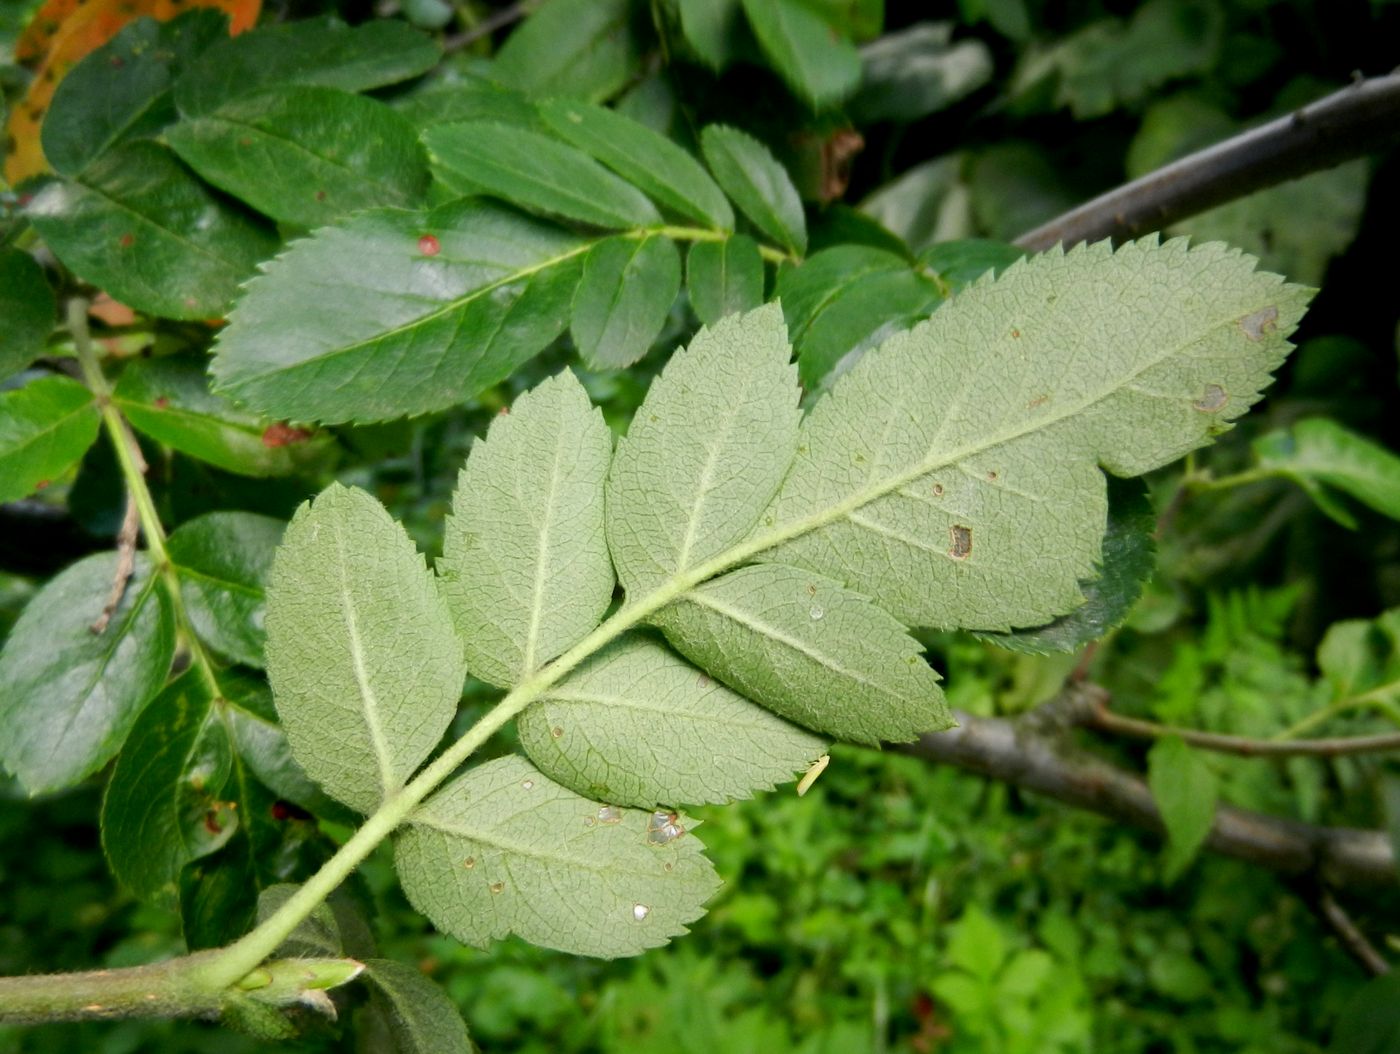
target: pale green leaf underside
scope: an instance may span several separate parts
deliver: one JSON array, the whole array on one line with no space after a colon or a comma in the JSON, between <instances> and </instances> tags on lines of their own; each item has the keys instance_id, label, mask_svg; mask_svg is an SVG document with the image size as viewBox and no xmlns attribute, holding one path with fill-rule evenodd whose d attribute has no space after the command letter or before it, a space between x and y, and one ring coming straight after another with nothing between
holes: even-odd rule
<instances>
[{"instance_id":1,"label":"pale green leaf underside","mask_svg":"<svg viewBox=\"0 0 1400 1054\"><path fill-rule=\"evenodd\" d=\"M607 491L608 541L620 580L632 597L730 548L750 532L779 485L793 455L800 415L796 379L780 308L773 304L742 316L734 316L698 333L685 353L675 355L650 388L614 458Z\"/></svg>"},{"instance_id":2,"label":"pale green leaf underside","mask_svg":"<svg viewBox=\"0 0 1400 1054\"><path fill-rule=\"evenodd\" d=\"M369 494L335 484L295 514L275 559L267 595L267 668L278 710L296 760L331 796L365 813L373 812L386 796L398 790L442 737L456 709L466 671L451 618L430 573L405 532Z\"/></svg>"},{"instance_id":3,"label":"pale green leaf underside","mask_svg":"<svg viewBox=\"0 0 1400 1054\"><path fill-rule=\"evenodd\" d=\"M216 345L212 369L219 391L273 418L331 422L383 420L445 408L500 381L551 342L565 327L582 257L589 244L556 227L495 205L468 199L425 212L384 209L360 213L294 244L250 283Z\"/></svg>"},{"instance_id":4,"label":"pale green leaf underside","mask_svg":"<svg viewBox=\"0 0 1400 1054\"><path fill-rule=\"evenodd\" d=\"M508 688L579 640L598 624L611 598L615 580L603 533L604 484L612 454L612 434L572 373L564 372L517 399L508 414L496 417L486 437L474 445L461 476L445 533L440 584L465 648L468 668L480 679Z\"/></svg>"},{"instance_id":5,"label":"pale green leaf underside","mask_svg":"<svg viewBox=\"0 0 1400 1054\"><path fill-rule=\"evenodd\" d=\"M1080 603L1079 580L1092 577L1107 514L1102 468L1123 476L1142 474L1206 443L1256 400L1290 347L1286 339L1300 319L1310 292L1253 269L1253 260L1216 243L1189 250L1183 239L1159 246L1149 238L1112 252L1107 243L1034 257L963 291L927 321L864 357L803 422L796 459L749 549L760 557L824 573L877 601L905 625L994 629L1043 624Z\"/></svg>"},{"instance_id":6,"label":"pale green leaf underside","mask_svg":"<svg viewBox=\"0 0 1400 1054\"><path fill-rule=\"evenodd\" d=\"M809 766L825 750L825 741L791 724L728 689L647 636L629 634L561 681L517 719L521 742L531 759L552 779L593 799L645 808L725 802L768 790Z\"/></svg>"},{"instance_id":7,"label":"pale green leaf underside","mask_svg":"<svg viewBox=\"0 0 1400 1054\"><path fill-rule=\"evenodd\" d=\"M471 1054L476 1049L471 1043L466 1025L452 1000L445 991L416 967L385 959L372 958L365 961L365 978L374 988L370 1009L383 1015L383 1022L394 1042L393 1054Z\"/></svg>"},{"instance_id":8,"label":"pale green leaf underside","mask_svg":"<svg viewBox=\"0 0 1400 1054\"><path fill-rule=\"evenodd\" d=\"M697 588L652 617L678 651L743 694L800 725L852 742L909 741L924 732L941 730L953 724L935 673L922 658L920 645L885 611L834 581L806 570L762 563L734 571Z\"/></svg>"},{"instance_id":9,"label":"pale green leaf underside","mask_svg":"<svg viewBox=\"0 0 1400 1054\"><path fill-rule=\"evenodd\" d=\"M720 883L695 836L686 833L662 843L648 837L649 813L603 808L550 781L524 759L512 756L484 763L446 786L413 813L398 838L395 860L401 882L410 901L440 929L469 944L482 946L513 933L532 943L570 953L612 958L636 954L683 934ZM678 825L688 827L691 822L679 816Z\"/></svg>"}]
</instances>

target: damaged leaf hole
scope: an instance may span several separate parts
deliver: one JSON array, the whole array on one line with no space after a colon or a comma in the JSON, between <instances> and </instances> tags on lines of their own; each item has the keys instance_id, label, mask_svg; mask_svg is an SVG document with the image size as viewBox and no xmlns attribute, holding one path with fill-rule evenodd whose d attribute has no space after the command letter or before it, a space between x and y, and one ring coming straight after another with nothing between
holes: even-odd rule
<instances>
[{"instance_id":1,"label":"damaged leaf hole","mask_svg":"<svg viewBox=\"0 0 1400 1054\"><path fill-rule=\"evenodd\" d=\"M684 835L686 829L678 822L679 818L678 813L662 810L658 810L652 814L648 821L647 830L647 843L655 845L664 845Z\"/></svg>"}]
</instances>

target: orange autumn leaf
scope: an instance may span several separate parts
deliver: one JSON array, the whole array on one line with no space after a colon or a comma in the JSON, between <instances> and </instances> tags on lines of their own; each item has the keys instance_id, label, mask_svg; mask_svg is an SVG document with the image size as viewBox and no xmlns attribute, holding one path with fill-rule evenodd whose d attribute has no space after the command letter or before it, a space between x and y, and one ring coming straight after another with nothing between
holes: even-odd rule
<instances>
[{"instance_id":1,"label":"orange autumn leaf","mask_svg":"<svg viewBox=\"0 0 1400 1054\"><path fill-rule=\"evenodd\" d=\"M163 22L192 7L212 7L228 13L232 35L253 27L260 11L261 0L49 0L35 16L16 47L16 56L22 60L42 57L27 94L13 107L6 129L5 179L12 185L48 170L40 142L40 127L57 86L67 72L90 52L108 42L125 24L141 16L149 16Z\"/></svg>"}]
</instances>

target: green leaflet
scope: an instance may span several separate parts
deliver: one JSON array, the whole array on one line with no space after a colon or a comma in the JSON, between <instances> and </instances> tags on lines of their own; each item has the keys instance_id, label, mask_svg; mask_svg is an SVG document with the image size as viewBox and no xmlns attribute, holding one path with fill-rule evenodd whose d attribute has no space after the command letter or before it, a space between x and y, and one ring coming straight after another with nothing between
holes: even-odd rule
<instances>
[{"instance_id":1,"label":"green leaflet","mask_svg":"<svg viewBox=\"0 0 1400 1054\"><path fill-rule=\"evenodd\" d=\"M756 243L746 235L734 235L720 242L695 242L688 252L686 281L691 305L700 321L711 326L727 315L757 308L763 303L764 283L764 264Z\"/></svg>"},{"instance_id":2,"label":"green leaflet","mask_svg":"<svg viewBox=\"0 0 1400 1054\"><path fill-rule=\"evenodd\" d=\"M1000 273L1026 255L1024 251L1012 245L987 239L963 239L933 244L919 253L918 260L921 265L934 271L942 282L955 294L989 271Z\"/></svg>"},{"instance_id":3,"label":"green leaflet","mask_svg":"<svg viewBox=\"0 0 1400 1054\"><path fill-rule=\"evenodd\" d=\"M386 959L371 958L364 961L365 969L364 978L372 987L369 1014L378 1020L374 1022L388 1034L384 1039L372 1039L367 1048L389 1054L471 1054L475 1051L466 1026L452 998L417 967Z\"/></svg>"},{"instance_id":4,"label":"green leaflet","mask_svg":"<svg viewBox=\"0 0 1400 1054\"><path fill-rule=\"evenodd\" d=\"M216 345L212 369L218 391L271 417L332 422L382 420L444 408L499 382L550 343L565 327L582 257L589 244L556 227L493 204L468 199L425 212L378 210L358 214L295 243L250 283Z\"/></svg>"},{"instance_id":5,"label":"green leaflet","mask_svg":"<svg viewBox=\"0 0 1400 1054\"><path fill-rule=\"evenodd\" d=\"M169 685L140 715L113 770L102 804L102 845L112 871L125 887L143 899L174 903L180 871L187 863L220 849L234 833L240 817L222 793L231 773L231 752L227 730L214 715L212 695L197 670L189 670Z\"/></svg>"},{"instance_id":6,"label":"green leaflet","mask_svg":"<svg viewBox=\"0 0 1400 1054\"><path fill-rule=\"evenodd\" d=\"M42 125L41 140L45 157L60 175L75 177L102 153L123 141L154 136L177 118L170 85L202 52L228 35L228 19L222 11L202 8L188 11L166 23L142 17L128 24L108 43L90 53L60 81Z\"/></svg>"},{"instance_id":7,"label":"green leaflet","mask_svg":"<svg viewBox=\"0 0 1400 1054\"><path fill-rule=\"evenodd\" d=\"M1260 470L1294 480L1306 490L1324 512L1343 525L1354 529L1358 525L1351 513L1328 495L1323 485L1337 489L1394 519L1400 519L1400 458L1385 448L1327 418L1312 418L1296 422L1288 429L1269 433L1254 442L1253 448Z\"/></svg>"},{"instance_id":8,"label":"green leaflet","mask_svg":"<svg viewBox=\"0 0 1400 1054\"><path fill-rule=\"evenodd\" d=\"M167 140L179 156L206 180L280 222L308 228L332 223L353 211L378 206L417 206L425 198L429 181L426 157L408 120L377 100L327 87L284 85L238 97L213 110L181 121L167 132Z\"/></svg>"},{"instance_id":9,"label":"green leaflet","mask_svg":"<svg viewBox=\"0 0 1400 1054\"><path fill-rule=\"evenodd\" d=\"M860 87L846 108L851 119L859 125L882 120L909 123L946 108L989 82L995 69L990 49L981 40L971 39L950 42L955 23L951 22L920 22L903 30L890 33L860 48L862 74Z\"/></svg>"},{"instance_id":10,"label":"green leaflet","mask_svg":"<svg viewBox=\"0 0 1400 1054\"><path fill-rule=\"evenodd\" d=\"M1209 441L1254 402L1290 346L1286 339L1299 320L1310 292L1252 268L1252 260L1215 243L1189 250L1181 239L1159 246L1150 238L1112 252L1107 244L1033 258L961 292L924 323L865 356L803 422L796 460L764 520L773 524L745 548L765 558L826 574L877 600L905 625L994 629L1043 624L1081 603L1078 581L1093 576L1107 511L1100 465L1120 476L1139 475Z\"/></svg>"},{"instance_id":11,"label":"green leaflet","mask_svg":"<svg viewBox=\"0 0 1400 1054\"><path fill-rule=\"evenodd\" d=\"M412 814L397 839L395 863L408 900L440 929L467 943L482 947L513 933L536 945L571 953L607 958L634 955L684 933L720 884L696 837L687 833L648 831L651 813L598 805L550 781L522 758L510 756L484 763L445 786ZM688 818L678 816L673 824L682 829L694 826Z\"/></svg>"},{"instance_id":12,"label":"green leaflet","mask_svg":"<svg viewBox=\"0 0 1400 1054\"><path fill-rule=\"evenodd\" d=\"M701 132L701 148L706 162L718 183L757 229L782 245L790 252L799 255L805 251L807 239L805 219L801 201L789 175L764 144L738 129L722 125L709 125Z\"/></svg>"},{"instance_id":13,"label":"green leaflet","mask_svg":"<svg viewBox=\"0 0 1400 1054\"><path fill-rule=\"evenodd\" d=\"M82 384L67 377L54 375L40 378L18 388L0 392L0 502L14 501L25 497L56 479L77 463L96 438L101 420L91 394Z\"/></svg>"},{"instance_id":14,"label":"green leaflet","mask_svg":"<svg viewBox=\"0 0 1400 1054\"><path fill-rule=\"evenodd\" d=\"M612 174L582 151L549 136L519 127L484 120L430 126L421 137L431 156L436 174L448 187L464 194L485 192L529 210L607 229L622 229L659 224L662 219L648 199L631 184Z\"/></svg>"},{"instance_id":15,"label":"green leaflet","mask_svg":"<svg viewBox=\"0 0 1400 1054\"><path fill-rule=\"evenodd\" d=\"M728 201L698 161L670 139L613 110L570 100L552 100L539 105L540 114L553 132L584 151L644 191L660 205L715 229L732 231L735 218Z\"/></svg>"},{"instance_id":16,"label":"green leaflet","mask_svg":"<svg viewBox=\"0 0 1400 1054\"><path fill-rule=\"evenodd\" d=\"M279 713L297 761L331 796L365 813L372 813L385 797L397 791L437 744L455 712L465 674L459 642L430 572L404 531L370 495L335 484L298 510L277 553L267 594L267 669Z\"/></svg>"},{"instance_id":17,"label":"green leaflet","mask_svg":"<svg viewBox=\"0 0 1400 1054\"><path fill-rule=\"evenodd\" d=\"M203 319L222 315L257 262L271 255L277 244L274 234L228 203L193 175L164 146L143 139L111 149L86 166L80 179L50 181L32 199L26 212L50 249L75 273L137 310L168 318Z\"/></svg>"},{"instance_id":18,"label":"green leaflet","mask_svg":"<svg viewBox=\"0 0 1400 1054\"><path fill-rule=\"evenodd\" d=\"M818 108L838 102L856 88L861 78L861 58L851 42L801 0L743 0L744 11L763 51L786 82L813 107Z\"/></svg>"},{"instance_id":19,"label":"green leaflet","mask_svg":"<svg viewBox=\"0 0 1400 1054\"><path fill-rule=\"evenodd\" d=\"M728 802L789 780L824 752L826 742L779 718L718 683L646 635L627 635L550 689L517 720L521 743L533 762L552 779L588 797L616 804L646 808Z\"/></svg>"},{"instance_id":20,"label":"green leaflet","mask_svg":"<svg viewBox=\"0 0 1400 1054\"><path fill-rule=\"evenodd\" d=\"M132 362L123 369L113 395L114 402L134 428L161 443L230 472L253 477L277 476L310 471L326 463L333 449L332 438L297 429L277 430L268 421L235 406L228 400L210 392L204 357L173 356Z\"/></svg>"},{"instance_id":21,"label":"green leaflet","mask_svg":"<svg viewBox=\"0 0 1400 1054\"><path fill-rule=\"evenodd\" d=\"M286 526L278 519L245 512L212 512L186 522L170 535L167 546L171 562L181 582L181 594L194 631L211 647L238 662L255 667L263 667L265 587L277 545Z\"/></svg>"},{"instance_id":22,"label":"green leaflet","mask_svg":"<svg viewBox=\"0 0 1400 1054\"><path fill-rule=\"evenodd\" d=\"M25 368L42 353L47 338L54 328L56 304L54 294L40 266L29 253L10 248L0 248L0 317L6 321L0 328L0 381Z\"/></svg>"},{"instance_id":23,"label":"green leaflet","mask_svg":"<svg viewBox=\"0 0 1400 1054\"><path fill-rule=\"evenodd\" d=\"M1213 824L1218 790L1216 778L1203 757L1178 737L1172 736L1158 741L1148 753L1148 784L1160 811L1167 835L1164 869L1166 881L1172 882L1189 866L1208 836Z\"/></svg>"},{"instance_id":24,"label":"green leaflet","mask_svg":"<svg viewBox=\"0 0 1400 1054\"><path fill-rule=\"evenodd\" d=\"M432 39L395 20L373 20L352 28L330 18L262 26L224 41L208 51L175 85L175 99L180 112L187 116L205 115L234 99L279 84L316 85L356 92L404 81L430 69L440 57L440 48Z\"/></svg>"},{"instance_id":25,"label":"green leaflet","mask_svg":"<svg viewBox=\"0 0 1400 1054\"><path fill-rule=\"evenodd\" d=\"M476 441L460 477L438 567L440 586L465 648L467 665L476 677L509 688L570 647L596 626L611 600L615 580L603 532L603 489L612 453L612 435L580 383L567 370L517 399L508 414L495 418L485 439Z\"/></svg>"},{"instance_id":26,"label":"green leaflet","mask_svg":"<svg viewBox=\"0 0 1400 1054\"><path fill-rule=\"evenodd\" d=\"M676 0L682 33L697 57L716 71L722 70L737 57L744 19L740 0Z\"/></svg>"},{"instance_id":27,"label":"green leaflet","mask_svg":"<svg viewBox=\"0 0 1400 1054\"><path fill-rule=\"evenodd\" d=\"M137 554L135 571L102 634L92 632L116 580L117 554L87 556L51 580L31 599L10 632L0 658L0 761L33 794L69 787L101 766L120 750L138 716L164 684L174 651L175 631L169 603L144 554Z\"/></svg>"},{"instance_id":28,"label":"green leaflet","mask_svg":"<svg viewBox=\"0 0 1400 1054\"><path fill-rule=\"evenodd\" d=\"M672 357L634 416L628 435L619 442L607 488L607 540L619 578L632 598L736 544L750 532L779 485L792 458L799 420L795 376L779 307L772 305L741 316L733 316L696 335L686 352Z\"/></svg>"},{"instance_id":29,"label":"green leaflet","mask_svg":"<svg viewBox=\"0 0 1400 1054\"><path fill-rule=\"evenodd\" d=\"M585 364L594 369L626 367L644 355L660 332L679 291L681 280L680 253L671 239L661 236L639 238L618 237L602 240L588 253L573 303L571 333Z\"/></svg>"},{"instance_id":30,"label":"green leaflet","mask_svg":"<svg viewBox=\"0 0 1400 1054\"><path fill-rule=\"evenodd\" d=\"M825 577L796 568L769 564L740 568L691 591L651 619L682 654L745 695L798 724L851 742L910 741L923 732L942 730L953 724L935 673L921 658L919 645L894 618L862 596Z\"/></svg>"},{"instance_id":31,"label":"green leaflet","mask_svg":"<svg viewBox=\"0 0 1400 1054\"><path fill-rule=\"evenodd\" d=\"M597 102L609 98L642 71L643 47L632 27L633 8L629 0L547 0L505 41L490 67L494 78L534 97L563 96Z\"/></svg>"}]
</instances>

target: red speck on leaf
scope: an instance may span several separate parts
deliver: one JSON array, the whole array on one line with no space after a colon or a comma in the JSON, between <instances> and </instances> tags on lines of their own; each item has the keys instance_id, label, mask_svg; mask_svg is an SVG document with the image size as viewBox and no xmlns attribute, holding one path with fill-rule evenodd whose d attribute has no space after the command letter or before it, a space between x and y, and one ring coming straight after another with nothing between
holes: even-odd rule
<instances>
[{"instance_id":1,"label":"red speck on leaf","mask_svg":"<svg viewBox=\"0 0 1400 1054\"><path fill-rule=\"evenodd\" d=\"M425 234L418 239L418 249L423 255L430 256L436 256L440 251L440 242L436 237L430 234Z\"/></svg>"},{"instance_id":2,"label":"red speck on leaf","mask_svg":"<svg viewBox=\"0 0 1400 1054\"><path fill-rule=\"evenodd\" d=\"M119 245L123 248L130 248L134 243L135 239L133 234L129 232L122 235L119 241Z\"/></svg>"},{"instance_id":3,"label":"red speck on leaf","mask_svg":"<svg viewBox=\"0 0 1400 1054\"><path fill-rule=\"evenodd\" d=\"M40 479L35 486L35 491L47 488L51 483L51 481L47 479Z\"/></svg>"},{"instance_id":4,"label":"red speck on leaf","mask_svg":"<svg viewBox=\"0 0 1400 1054\"><path fill-rule=\"evenodd\" d=\"M322 189L315 192L315 200L319 202L325 201L327 197L327 192Z\"/></svg>"},{"instance_id":5,"label":"red speck on leaf","mask_svg":"<svg viewBox=\"0 0 1400 1054\"><path fill-rule=\"evenodd\" d=\"M263 433L261 437L262 444L269 449L287 446L302 442L310 438L312 433L307 430L293 427L283 422L279 422L269 426Z\"/></svg>"},{"instance_id":6,"label":"red speck on leaf","mask_svg":"<svg viewBox=\"0 0 1400 1054\"><path fill-rule=\"evenodd\" d=\"M169 404L169 398L162 396L155 398L153 405L159 409L165 409Z\"/></svg>"},{"instance_id":7,"label":"red speck on leaf","mask_svg":"<svg viewBox=\"0 0 1400 1054\"><path fill-rule=\"evenodd\" d=\"M206 812L204 819L204 825L211 834L220 834L223 828L218 821L217 813L212 810Z\"/></svg>"}]
</instances>

